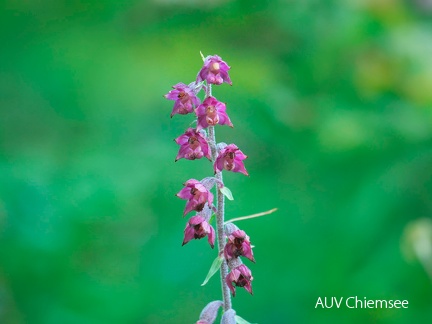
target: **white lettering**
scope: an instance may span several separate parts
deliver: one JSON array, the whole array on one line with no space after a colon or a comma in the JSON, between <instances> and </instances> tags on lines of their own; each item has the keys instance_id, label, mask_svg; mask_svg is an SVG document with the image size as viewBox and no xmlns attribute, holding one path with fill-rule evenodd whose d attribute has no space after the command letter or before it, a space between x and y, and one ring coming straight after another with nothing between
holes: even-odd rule
<instances>
[{"instance_id":1,"label":"white lettering","mask_svg":"<svg viewBox=\"0 0 432 324\"><path fill-rule=\"evenodd\" d=\"M383 308L383 303L385 304L384 308L388 308L387 303L387 301L385 300L377 300L375 301L376 303L375 308ZM389 302L390 306L389 308L393 308L393 302L391 299ZM370 307L373 308L373 307L374 306ZM378 305L379 303L379 307Z\"/></svg>"},{"instance_id":2,"label":"white lettering","mask_svg":"<svg viewBox=\"0 0 432 324\"><path fill-rule=\"evenodd\" d=\"M315 308L316 308L319 306L317 305L321 305L322 308L324 308L324 306L322 302L321 297L318 297L317 304L316 302Z\"/></svg>"},{"instance_id":3,"label":"white lettering","mask_svg":"<svg viewBox=\"0 0 432 324\"><path fill-rule=\"evenodd\" d=\"M343 298L342 296L340 299L338 304L338 302L336 298L337 297L334 297L335 303L337 308L340 308Z\"/></svg>"},{"instance_id":4,"label":"white lettering","mask_svg":"<svg viewBox=\"0 0 432 324\"><path fill-rule=\"evenodd\" d=\"M330 307L328 304L327 306L327 297L324 297L324 303L326 308L332 308L333 306L333 297L330 299L331 301Z\"/></svg>"},{"instance_id":5,"label":"white lettering","mask_svg":"<svg viewBox=\"0 0 432 324\"><path fill-rule=\"evenodd\" d=\"M349 300L354 298L356 297L350 297L346 299L346 306L349 308L355 308L355 306L350 306L349 304Z\"/></svg>"},{"instance_id":6,"label":"white lettering","mask_svg":"<svg viewBox=\"0 0 432 324\"><path fill-rule=\"evenodd\" d=\"M358 296L352 296L345 299L345 307L352 309L358 309L356 308L365 309L395 309L408 308L409 300L400 300L372 299L367 299L367 297L363 297L361 300ZM329 309L335 307L339 309L343 303L344 297L318 297L317 302L316 300L315 308L319 307Z\"/></svg>"}]
</instances>

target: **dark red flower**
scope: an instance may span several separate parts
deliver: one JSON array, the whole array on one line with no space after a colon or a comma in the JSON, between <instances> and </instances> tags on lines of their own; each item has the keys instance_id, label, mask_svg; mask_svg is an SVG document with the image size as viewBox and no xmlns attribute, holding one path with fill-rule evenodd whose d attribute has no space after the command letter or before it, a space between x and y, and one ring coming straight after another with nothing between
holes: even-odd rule
<instances>
[{"instance_id":1,"label":"dark red flower","mask_svg":"<svg viewBox=\"0 0 432 324\"><path fill-rule=\"evenodd\" d=\"M176 195L182 199L188 200L183 215L184 216L191 211L194 210L199 212L203 210L206 202L211 209L213 201L213 194L205 188L203 184L197 180L193 179L189 179L184 185L185 187Z\"/></svg>"},{"instance_id":2,"label":"dark red flower","mask_svg":"<svg viewBox=\"0 0 432 324\"><path fill-rule=\"evenodd\" d=\"M224 255L227 261L240 256L243 256L255 263L249 237L243 230L236 230L229 235L227 244L225 246L224 251Z\"/></svg>"},{"instance_id":3,"label":"dark red flower","mask_svg":"<svg viewBox=\"0 0 432 324\"><path fill-rule=\"evenodd\" d=\"M226 276L225 280L233 296L235 296L236 291L234 287L244 287L251 295L252 293L252 289L251 282L253 279L250 269L248 268L243 264L241 264L241 265L231 270L231 272Z\"/></svg>"},{"instance_id":4,"label":"dark red flower","mask_svg":"<svg viewBox=\"0 0 432 324\"><path fill-rule=\"evenodd\" d=\"M208 235L208 241L211 247L214 247L215 236L215 232L213 228L203 217L199 216L192 216L189 220L184 231L184 236L183 245L184 245L193 239L200 239Z\"/></svg>"}]
</instances>

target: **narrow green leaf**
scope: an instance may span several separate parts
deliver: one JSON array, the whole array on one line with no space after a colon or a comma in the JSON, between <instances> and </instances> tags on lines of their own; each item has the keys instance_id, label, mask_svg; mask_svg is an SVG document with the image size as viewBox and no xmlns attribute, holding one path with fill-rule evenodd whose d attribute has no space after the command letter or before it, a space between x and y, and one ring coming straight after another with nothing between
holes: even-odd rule
<instances>
[{"instance_id":1,"label":"narrow green leaf","mask_svg":"<svg viewBox=\"0 0 432 324\"><path fill-rule=\"evenodd\" d=\"M245 320L241 317L237 315L236 314L235 319L237 324L252 324ZM256 324L258 323L253 323Z\"/></svg>"},{"instance_id":2,"label":"narrow green leaf","mask_svg":"<svg viewBox=\"0 0 432 324\"><path fill-rule=\"evenodd\" d=\"M201 286L204 286L209 280L219 269L223 261L223 256L217 256L215 260L213 262L205 279Z\"/></svg>"},{"instance_id":3,"label":"narrow green leaf","mask_svg":"<svg viewBox=\"0 0 432 324\"><path fill-rule=\"evenodd\" d=\"M216 216L217 215L213 213L208 222L210 225L212 223Z\"/></svg>"},{"instance_id":4,"label":"narrow green leaf","mask_svg":"<svg viewBox=\"0 0 432 324\"><path fill-rule=\"evenodd\" d=\"M219 189L221 193L225 195L229 200L234 200L232 193L228 187L225 186Z\"/></svg>"}]
</instances>

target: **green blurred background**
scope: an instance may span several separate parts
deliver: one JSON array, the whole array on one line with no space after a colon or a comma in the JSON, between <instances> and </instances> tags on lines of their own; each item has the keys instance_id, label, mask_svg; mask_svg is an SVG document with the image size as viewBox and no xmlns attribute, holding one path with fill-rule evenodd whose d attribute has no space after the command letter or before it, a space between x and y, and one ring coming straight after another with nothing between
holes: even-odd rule
<instances>
[{"instance_id":1,"label":"green blurred background","mask_svg":"<svg viewBox=\"0 0 432 324\"><path fill-rule=\"evenodd\" d=\"M279 207L278 213L237 224L251 236L257 264L245 261L254 274L254 297L239 289L233 305L239 315L254 323L432 323L432 277L430 221L432 209L432 7L427 0L304 1L190 0L116 1L23 1L3 0L0 5L0 323L194 323L205 304L220 297L219 279L215 276L205 287L200 286L216 254L203 239L181 246L186 219L181 218L185 202L175 197L185 180L211 175L211 165L207 160L173 162L179 147L172 141L186 129L193 118L177 115L169 119L173 103L161 97L177 82L191 83L202 64L199 52L221 55L231 67L232 86L215 87L213 94L226 103L235 128L217 127L218 140L237 144L249 157L245 164L251 176L225 174L226 185L232 190L235 200L226 204L228 219ZM409 309L314 309L318 296L409 300Z\"/></svg>"}]
</instances>

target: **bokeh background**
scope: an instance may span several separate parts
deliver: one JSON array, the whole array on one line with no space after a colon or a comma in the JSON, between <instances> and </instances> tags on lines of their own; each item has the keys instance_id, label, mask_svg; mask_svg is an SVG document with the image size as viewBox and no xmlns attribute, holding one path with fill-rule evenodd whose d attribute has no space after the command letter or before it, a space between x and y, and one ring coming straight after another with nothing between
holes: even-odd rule
<instances>
[{"instance_id":1,"label":"bokeh background","mask_svg":"<svg viewBox=\"0 0 432 324\"><path fill-rule=\"evenodd\" d=\"M276 208L280 209L275 214L237 224L248 233L255 248L256 264L247 263L254 275L254 297L239 289L233 305L239 315L253 323L426 323L432 321L432 43L432 1L365 0L265 1L234 0L24 1L3 0L0 5L0 323L194 323L205 304L220 297L219 280L215 276L205 287L200 286L216 254L203 239L181 246L186 219L181 218L185 202L173 196L188 178L200 179L211 174L211 164L205 160L173 162L179 147L172 141L188 127L193 118L177 115L169 119L173 103L161 97L177 82L191 83L202 64L199 52L221 55L231 67L232 86L215 87L213 94L226 103L235 128L217 127L218 140L237 144L249 157L245 164L251 177L225 173L225 181L236 199L225 206L228 219ZM409 309L314 309L318 297L351 297L409 300Z\"/></svg>"}]
</instances>

